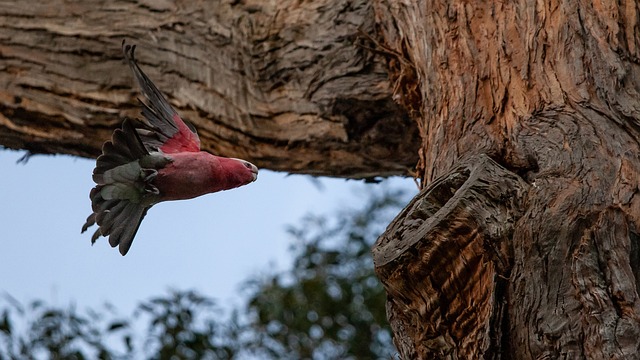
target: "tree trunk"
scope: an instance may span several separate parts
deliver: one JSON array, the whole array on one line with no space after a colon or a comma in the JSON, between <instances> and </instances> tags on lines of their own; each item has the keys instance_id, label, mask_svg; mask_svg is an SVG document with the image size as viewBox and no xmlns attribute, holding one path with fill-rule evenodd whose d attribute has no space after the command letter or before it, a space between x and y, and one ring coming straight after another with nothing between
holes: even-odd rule
<instances>
[{"instance_id":1,"label":"tree trunk","mask_svg":"<svg viewBox=\"0 0 640 360\"><path fill-rule=\"evenodd\" d=\"M184 116L197 126L205 148L217 154L247 158L270 169L330 176L363 177L408 174L415 163L424 189L392 223L373 249L376 269L388 293L388 311L396 345L403 358L501 359L604 358L626 359L639 357L640 197L635 197L639 187L640 77L640 8L633 0L587 2L577 0L492 2L452 0L443 1L349 0L220 1L205 8L196 0L121 2L74 1L0 2L0 145L37 152L94 156L124 116L137 115L136 92L119 50L123 37L138 45L142 65Z\"/></svg>"},{"instance_id":2,"label":"tree trunk","mask_svg":"<svg viewBox=\"0 0 640 360\"><path fill-rule=\"evenodd\" d=\"M99 155L102 144L125 116L136 117L139 112L136 97L140 96L121 54L122 39L139 46L137 54L142 66L184 117L196 125L205 149L217 154L249 159L261 167L291 172L356 178L408 174L417 162L419 142L417 127L393 100L384 58L371 51L372 45L364 34L373 32L374 19L372 7L364 0L323 0L307 3L291 0L216 1L205 4L197 0L124 2L120 1L0 1L0 145L42 153L62 153L93 157Z\"/></svg>"},{"instance_id":3,"label":"tree trunk","mask_svg":"<svg viewBox=\"0 0 640 360\"><path fill-rule=\"evenodd\" d=\"M389 227L374 247L375 268L388 293L388 314L395 333L394 340L403 358L490 359L631 359L640 357L640 303L638 299L640 200L637 196L640 166L640 4L633 0L590 2L577 0L493 2L452 0L403 2L380 0L374 5L384 48L396 56L390 61L392 76L405 104L418 124L423 141L418 170L425 188Z\"/></svg>"}]
</instances>

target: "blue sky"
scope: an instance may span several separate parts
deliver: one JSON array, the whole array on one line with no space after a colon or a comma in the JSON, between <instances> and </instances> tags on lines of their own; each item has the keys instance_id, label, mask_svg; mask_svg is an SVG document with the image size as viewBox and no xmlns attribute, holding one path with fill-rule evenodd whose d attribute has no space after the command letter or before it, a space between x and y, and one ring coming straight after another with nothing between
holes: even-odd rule
<instances>
[{"instance_id":1,"label":"blue sky","mask_svg":"<svg viewBox=\"0 0 640 360\"><path fill-rule=\"evenodd\" d=\"M261 170L257 181L247 186L186 201L162 203L153 207L146 216L129 253L124 258L101 237L94 246L89 245L92 231L80 235L80 229L90 211L89 191L93 186L91 176L94 160L65 156L33 156L26 165L15 162L25 153L0 149L0 294L7 293L24 303L38 298L52 304L65 307L72 302L81 309L101 307L106 302L113 304L121 315L130 314L137 304L153 296L164 295L167 289L195 289L218 300L220 305L240 304L239 287L249 276L276 269L285 269L290 263L290 255L287 250L291 240L285 232L286 225L296 225L306 213L327 214L336 209L361 202L354 188L365 186L362 182L325 178L320 179L321 189L308 177ZM412 179L395 178L385 181L417 192Z\"/></svg>"}]
</instances>

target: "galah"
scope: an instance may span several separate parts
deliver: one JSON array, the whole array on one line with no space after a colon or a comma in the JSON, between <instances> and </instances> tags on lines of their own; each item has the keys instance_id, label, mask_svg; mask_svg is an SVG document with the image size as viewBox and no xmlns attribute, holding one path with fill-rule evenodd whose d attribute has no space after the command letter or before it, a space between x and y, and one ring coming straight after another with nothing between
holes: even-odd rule
<instances>
[{"instance_id":1,"label":"galah","mask_svg":"<svg viewBox=\"0 0 640 360\"><path fill-rule=\"evenodd\" d=\"M89 216L82 228L82 233L97 222L98 228L92 237L92 244L101 236L108 236L111 247L119 246L120 253L124 256L129 250L142 220L151 206L163 201L189 199L203 195L246 185L256 180L258 171L256 166L245 160L221 157L200 150L200 140L194 127L182 119L138 65L134 55L135 47L122 43L124 55L148 103L141 102L144 121L123 120L122 128L114 131L112 139L104 144L93 173L93 180L97 184L90 192L93 213Z\"/></svg>"}]
</instances>

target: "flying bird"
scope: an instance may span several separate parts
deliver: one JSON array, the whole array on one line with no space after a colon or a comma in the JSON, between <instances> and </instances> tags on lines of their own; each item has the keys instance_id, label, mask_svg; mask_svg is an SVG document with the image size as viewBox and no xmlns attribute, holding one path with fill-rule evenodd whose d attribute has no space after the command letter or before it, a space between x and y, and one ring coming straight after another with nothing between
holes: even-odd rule
<instances>
[{"instance_id":1,"label":"flying bird","mask_svg":"<svg viewBox=\"0 0 640 360\"><path fill-rule=\"evenodd\" d=\"M140 122L125 119L121 128L115 130L110 141L104 144L93 171L93 179L96 185L90 192L93 213L87 219L82 228L83 233L92 225L97 224L98 228L92 237L92 244L101 236L108 237L111 247L119 246L119 252L124 256L129 251L140 224L150 207L162 201L189 199L203 195L246 185L257 179L258 170L256 166L245 160L215 156L200 149L200 141L195 128L188 121L183 120L138 65L134 55L136 46L127 45L123 40L122 47L124 55L147 102L141 101L143 118Z\"/></svg>"}]
</instances>

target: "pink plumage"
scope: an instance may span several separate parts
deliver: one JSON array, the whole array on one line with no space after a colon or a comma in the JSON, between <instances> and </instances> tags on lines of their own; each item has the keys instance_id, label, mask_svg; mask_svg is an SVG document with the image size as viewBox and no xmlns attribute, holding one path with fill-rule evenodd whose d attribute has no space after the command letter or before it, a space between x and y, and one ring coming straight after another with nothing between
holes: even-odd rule
<instances>
[{"instance_id":1,"label":"pink plumage","mask_svg":"<svg viewBox=\"0 0 640 360\"><path fill-rule=\"evenodd\" d=\"M148 103L142 103L142 113L144 121L134 122L125 119L121 129L116 129L111 140L104 143L102 155L98 157L92 177L97 184L90 192L93 212L82 227L82 233L95 223L99 226L92 238L92 244L101 236L109 237L111 247L119 246L120 253L124 255L128 252L142 220L151 206L163 201L189 199L210 193L231 189L256 181L258 170L256 166L244 160L216 156L200 150L200 140L194 127L182 119L138 65L134 56L135 46L126 45L123 40L123 52Z\"/></svg>"},{"instance_id":2,"label":"pink plumage","mask_svg":"<svg viewBox=\"0 0 640 360\"><path fill-rule=\"evenodd\" d=\"M247 184L255 180L256 169L255 174L251 164L241 160L218 157L205 152L191 153L180 152L172 155L172 162L158 171L155 183L160 192L162 200L177 200L194 198L206 194L234 188Z\"/></svg>"},{"instance_id":3,"label":"pink plumage","mask_svg":"<svg viewBox=\"0 0 640 360\"><path fill-rule=\"evenodd\" d=\"M196 152L200 151L200 142L197 134L189 130L189 129L185 123L177 113L172 118L178 128L178 132L171 138L165 141L163 145L159 148L161 152L168 153L191 152Z\"/></svg>"}]
</instances>

